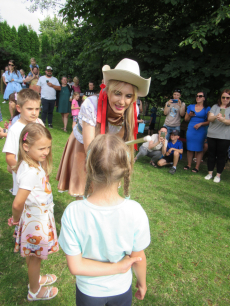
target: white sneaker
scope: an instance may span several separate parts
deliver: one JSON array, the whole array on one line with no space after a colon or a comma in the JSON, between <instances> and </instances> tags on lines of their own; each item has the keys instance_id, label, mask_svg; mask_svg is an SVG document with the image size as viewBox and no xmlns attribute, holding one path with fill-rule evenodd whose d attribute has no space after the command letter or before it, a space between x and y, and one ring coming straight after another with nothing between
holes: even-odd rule
<instances>
[{"instance_id":1,"label":"white sneaker","mask_svg":"<svg viewBox=\"0 0 230 306\"><path fill-rule=\"evenodd\" d=\"M206 175L205 178L206 180L210 180L212 177L212 175L210 174Z\"/></svg>"},{"instance_id":2,"label":"white sneaker","mask_svg":"<svg viewBox=\"0 0 230 306\"><path fill-rule=\"evenodd\" d=\"M213 181L213 182L218 183L220 182L220 177L216 176L215 177Z\"/></svg>"},{"instance_id":3,"label":"white sneaker","mask_svg":"<svg viewBox=\"0 0 230 306\"><path fill-rule=\"evenodd\" d=\"M5 101L1 102L4 104L7 102Z\"/></svg>"}]
</instances>

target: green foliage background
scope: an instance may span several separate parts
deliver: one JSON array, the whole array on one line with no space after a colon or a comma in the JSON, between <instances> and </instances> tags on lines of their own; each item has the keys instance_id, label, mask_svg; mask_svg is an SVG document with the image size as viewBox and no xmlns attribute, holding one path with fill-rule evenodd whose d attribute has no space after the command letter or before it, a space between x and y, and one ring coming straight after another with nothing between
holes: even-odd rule
<instances>
[{"instance_id":1,"label":"green foliage background","mask_svg":"<svg viewBox=\"0 0 230 306\"><path fill-rule=\"evenodd\" d=\"M28 28L25 24L18 26L18 31L13 25L12 28L8 25L6 21L2 21L4 22L0 22L0 66L4 71L4 67L7 66L9 60L14 59L18 69L24 69L26 73L29 72L29 66L31 57L39 58L40 54L40 44L37 33L29 26Z\"/></svg>"}]
</instances>

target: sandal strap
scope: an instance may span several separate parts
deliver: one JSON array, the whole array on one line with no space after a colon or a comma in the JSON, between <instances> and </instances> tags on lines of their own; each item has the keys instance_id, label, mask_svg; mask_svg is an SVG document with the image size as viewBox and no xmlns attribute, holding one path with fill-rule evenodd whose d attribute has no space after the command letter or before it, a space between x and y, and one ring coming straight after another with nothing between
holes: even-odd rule
<instances>
[{"instance_id":1,"label":"sandal strap","mask_svg":"<svg viewBox=\"0 0 230 306\"><path fill-rule=\"evenodd\" d=\"M31 289L28 290L28 294L30 294L34 300L39 293L42 287L43 286L39 286L39 287L38 291L34 293L29 290Z\"/></svg>"},{"instance_id":2,"label":"sandal strap","mask_svg":"<svg viewBox=\"0 0 230 306\"><path fill-rule=\"evenodd\" d=\"M52 287L47 287L47 288L42 297L45 298L49 298L53 296L53 292L52 291L53 287L51 286ZM49 294L52 293L52 295Z\"/></svg>"}]
</instances>

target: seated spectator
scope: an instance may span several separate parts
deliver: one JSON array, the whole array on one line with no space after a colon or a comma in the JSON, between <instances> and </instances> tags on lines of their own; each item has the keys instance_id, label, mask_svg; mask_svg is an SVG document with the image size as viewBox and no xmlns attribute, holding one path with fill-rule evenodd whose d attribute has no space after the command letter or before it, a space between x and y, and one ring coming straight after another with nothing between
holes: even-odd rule
<instances>
[{"instance_id":1,"label":"seated spectator","mask_svg":"<svg viewBox=\"0 0 230 306\"><path fill-rule=\"evenodd\" d=\"M162 155L165 155L168 142L166 139L167 133L167 128L163 127L158 131L158 134L154 134L150 137L153 139L149 142L146 142L141 145L139 149L139 153L135 156L134 162L139 158L143 156L147 156L151 158L150 164L154 167L157 167L156 164L159 159L160 159Z\"/></svg>"},{"instance_id":2,"label":"seated spectator","mask_svg":"<svg viewBox=\"0 0 230 306\"><path fill-rule=\"evenodd\" d=\"M172 164L172 166L169 171L170 174L175 174L177 165L179 160L182 158L183 150L183 143L179 140L179 134L178 130L173 130L170 135L171 141L170 140L167 147L167 151L164 157L158 161L157 165L161 167L164 166Z\"/></svg>"},{"instance_id":3,"label":"seated spectator","mask_svg":"<svg viewBox=\"0 0 230 306\"><path fill-rule=\"evenodd\" d=\"M180 132L181 116L182 118L185 114L185 103L180 100L181 96L181 90L179 89L175 89L173 93L173 98L166 102L164 110L164 115L166 115L166 117L164 125L167 129L168 131L167 140L169 140L170 135L172 131L176 129Z\"/></svg>"}]
</instances>

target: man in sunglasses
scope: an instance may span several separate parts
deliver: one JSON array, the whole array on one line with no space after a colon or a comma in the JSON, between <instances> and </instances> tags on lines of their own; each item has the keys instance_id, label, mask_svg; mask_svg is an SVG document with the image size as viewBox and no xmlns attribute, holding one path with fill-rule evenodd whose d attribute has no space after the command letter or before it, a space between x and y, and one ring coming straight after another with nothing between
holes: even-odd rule
<instances>
[{"instance_id":1,"label":"man in sunglasses","mask_svg":"<svg viewBox=\"0 0 230 306\"><path fill-rule=\"evenodd\" d=\"M37 84L41 89L41 96L42 110L42 114L41 118L44 124L46 124L46 118L48 113L48 126L49 128L53 128L52 121L53 116L53 112L56 100L56 92L57 90L61 91L61 87L59 82L57 78L53 77L52 74L53 70L51 66L47 66L45 71L46 75L40 77L37 83Z\"/></svg>"},{"instance_id":2,"label":"man in sunglasses","mask_svg":"<svg viewBox=\"0 0 230 306\"><path fill-rule=\"evenodd\" d=\"M166 115L166 117L164 125L167 129L168 131L166 138L168 140L173 130L178 130L176 131L180 132L181 116L182 118L185 114L185 103L180 100L181 96L181 90L179 89L175 89L173 93L173 98L166 102L164 109L164 115Z\"/></svg>"}]
</instances>

